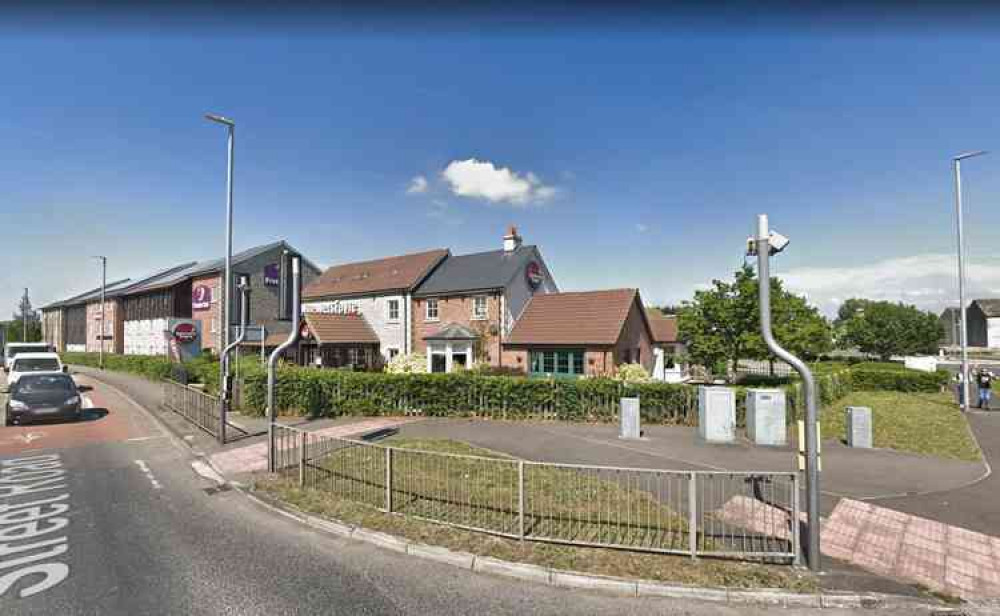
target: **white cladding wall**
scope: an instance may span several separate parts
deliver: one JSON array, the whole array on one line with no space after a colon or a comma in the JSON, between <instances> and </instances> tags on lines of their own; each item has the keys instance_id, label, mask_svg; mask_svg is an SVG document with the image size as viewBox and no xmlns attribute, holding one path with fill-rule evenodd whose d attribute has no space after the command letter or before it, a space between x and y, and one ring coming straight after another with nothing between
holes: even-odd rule
<instances>
[{"instance_id":1,"label":"white cladding wall","mask_svg":"<svg viewBox=\"0 0 1000 616\"><path fill-rule=\"evenodd\" d=\"M405 354L406 324L409 308L404 295L386 295L379 296L315 302L307 302L303 304L303 312L343 313L360 312L374 331L380 342L380 351L387 362L390 348L398 349L400 354ZM399 308L397 320L390 322L388 316L388 304L391 299L397 301Z\"/></svg>"},{"instance_id":2,"label":"white cladding wall","mask_svg":"<svg viewBox=\"0 0 1000 616\"><path fill-rule=\"evenodd\" d=\"M159 319L128 321L124 322L124 354L129 355L166 355L168 350L165 333L168 327L167 318Z\"/></svg>"},{"instance_id":3,"label":"white cladding wall","mask_svg":"<svg viewBox=\"0 0 1000 616\"><path fill-rule=\"evenodd\" d=\"M533 294L526 279L523 267L514 277L505 290L505 327L504 336L508 335L524 309L527 302ZM536 251L534 259L539 263L543 274L543 280L534 293L556 293L558 289L550 272L540 254Z\"/></svg>"},{"instance_id":4,"label":"white cladding wall","mask_svg":"<svg viewBox=\"0 0 1000 616\"><path fill-rule=\"evenodd\" d=\"M1000 318L989 318L986 320L987 324L987 346L990 348L1000 348Z\"/></svg>"}]
</instances>

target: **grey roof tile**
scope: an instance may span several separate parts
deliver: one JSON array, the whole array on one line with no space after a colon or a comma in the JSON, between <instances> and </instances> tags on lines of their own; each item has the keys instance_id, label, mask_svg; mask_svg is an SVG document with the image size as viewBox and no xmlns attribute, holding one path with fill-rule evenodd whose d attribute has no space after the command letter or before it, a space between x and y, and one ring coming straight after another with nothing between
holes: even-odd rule
<instances>
[{"instance_id":1,"label":"grey roof tile","mask_svg":"<svg viewBox=\"0 0 1000 616\"><path fill-rule=\"evenodd\" d=\"M461 292L502 288L511 280L518 270L530 260L537 257L536 247L532 245L524 245L511 252L500 250L448 257L417 289L413 296L420 297Z\"/></svg>"}]
</instances>

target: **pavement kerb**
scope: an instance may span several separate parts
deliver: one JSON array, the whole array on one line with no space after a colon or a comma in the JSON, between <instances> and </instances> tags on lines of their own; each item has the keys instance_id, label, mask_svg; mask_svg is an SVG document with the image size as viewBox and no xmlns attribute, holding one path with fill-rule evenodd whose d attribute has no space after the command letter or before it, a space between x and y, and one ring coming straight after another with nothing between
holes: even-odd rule
<instances>
[{"instance_id":1,"label":"pavement kerb","mask_svg":"<svg viewBox=\"0 0 1000 616\"><path fill-rule=\"evenodd\" d=\"M621 578L547 568L541 566L507 561L411 542L395 536L313 516L278 500L254 493L244 485L232 484L234 488L258 506L311 527L343 538L356 540L401 553L472 571L565 588L595 591L630 597L652 597L699 600L708 602L775 607L894 609L906 608L939 616L963 613L961 609L906 596L878 593L796 593L778 589L764 589L748 590L677 585L648 580Z\"/></svg>"}]
</instances>

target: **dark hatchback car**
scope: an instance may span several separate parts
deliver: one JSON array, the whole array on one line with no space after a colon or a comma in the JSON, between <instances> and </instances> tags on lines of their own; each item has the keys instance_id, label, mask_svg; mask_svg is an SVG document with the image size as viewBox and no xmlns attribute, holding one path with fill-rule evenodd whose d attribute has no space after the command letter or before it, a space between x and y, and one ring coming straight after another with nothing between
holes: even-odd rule
<instances>
[{"instance_id":1,"label":"dark hatchback car","mask_svg":"<svg viewBox=\"0 0 1000 616\"><path fill-rule=\"evenodd\" d=\"M58 419L80 419L82 415L82 401L73 378L65 374L25 374L11 387L7 404L7 422L21 424L31 420Z\"/></svg>"}]
</instances>

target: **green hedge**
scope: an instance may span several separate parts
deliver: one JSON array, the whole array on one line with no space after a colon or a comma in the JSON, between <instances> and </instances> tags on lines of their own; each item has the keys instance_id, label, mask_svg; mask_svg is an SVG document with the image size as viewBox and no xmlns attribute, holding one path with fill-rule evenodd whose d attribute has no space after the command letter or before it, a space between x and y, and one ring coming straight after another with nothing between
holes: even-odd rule
<instances>
[{"instance_id":1,"label":"green hedge","mask_svg":"<svg viewBox=\"0 0 1000 616\"><path fill-rule=\"evenodd\" d=\"M183 363L174 362L165 357L115 354L106 353L104 357L104 369L139 375L152 380L169 379L204 384L207 391L212 392L218 391L220 376L219 360L214 356L207 353ZM100 353L65 352L60 355L65 364L95 367L100 366ZM243 358L240 365L241 373L263 373L256 358Z\"/></svg>"},{"instance_id":2,"label":"green hedge","mask_svg":"<svg viewBox=\"0 0 1000 616\"><path fill-rule=\"evenodd\" d=\"M280 412L314 416L364 415L419 413L425 416L469 416L515 419L538 418L577 421L610 421L618 415L618 399L624 395L637 395L641 398L643 421L655 423L690 423L696 419L696 391L690 386L658 383L627 386L611 379L543 379L465 374L392 374L349 372L285 366L280 372L276 388L276 404ZM250 374L244 380L244 407L262 412L266 404L266 374Z\"/></svg>"},{"instance_id":3,"label":"green hedge","mask_svg":"<svg viewBox=\"0 0 1000 616\"><path fill-rule=\"evenodd\" d=\"M925 372L903 369L888 369L877 367L871 367L863 364L850 369L853 390L874 391L929 392L936 392L948 383L950 377L948 371Z\"/></svg>"}]
</instances>

